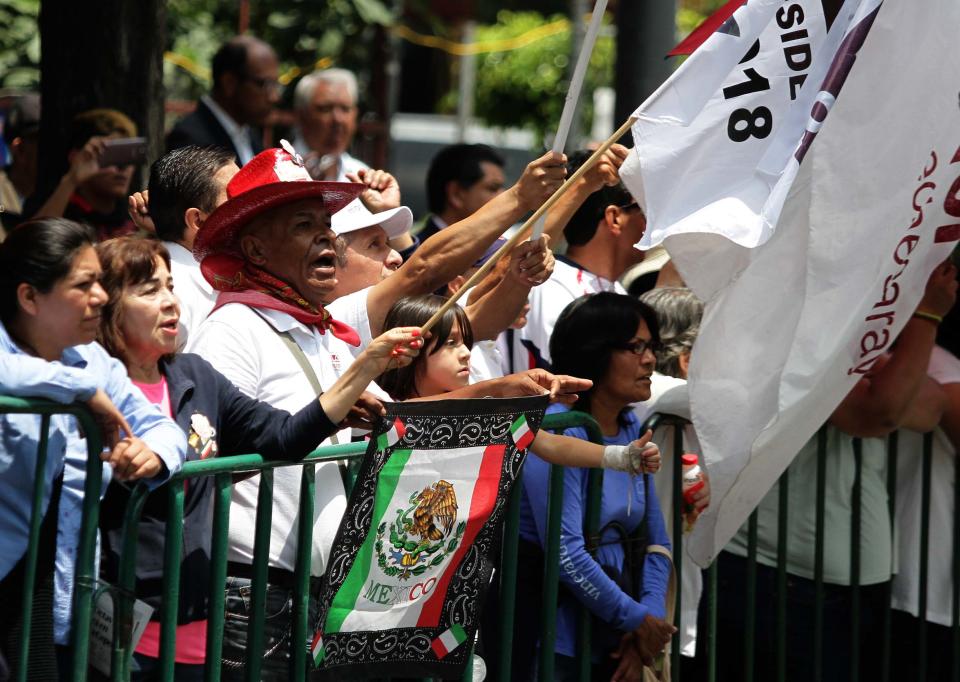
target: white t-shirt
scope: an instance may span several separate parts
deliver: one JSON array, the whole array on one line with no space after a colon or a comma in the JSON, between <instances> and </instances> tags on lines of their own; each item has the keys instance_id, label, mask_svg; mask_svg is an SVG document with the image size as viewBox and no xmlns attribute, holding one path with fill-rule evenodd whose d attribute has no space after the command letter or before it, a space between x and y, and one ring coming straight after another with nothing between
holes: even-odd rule
<instances>
[{"instance_id":1,"label":"white t-shirt","mask_svg":"<svg viewBox=\"0 0 960 682\"><path fill-rule=\"evenodd\" d=\"M681 588L680 638L682 655L690 657L695 656L698 606L702 592L702 578L700 569L689 556L688 535L682 541ZM691 420L688 386L685 380L656 373L651 376L651 398L634 406L634 411L641 423L654 413L677 415L687 420ZM673 485L675 468L674 447L674 426L664 426L655 431L653 440L661 450L662 466L656 477L657 481L656 490L665 525L673 547L677 546L673 531ZM700 446L692 425L687 425L683 433L683 452L700 454Z\"/></svg>"},{"instance_id":2,"label":"white t-shirt","mask_svg":"<svg viewBox=\"0 0 960 682\"><path fill-rule=\"evenodd\" d=\"M930 495L927 608L926 620L945 626L952 626L952 578L955 470L956 450L942 429L936 428L933 439ZM893 579L891 604L895 608L918 617L920 536L922 490L923 435L904 430L900 432L898 444L896 518L898 573ZM928 375L940 384L960 383L960 360L942 348L934 347L928 368Z\"/></svg>"},{"instance_id":3,"label":"white t-shirt","mask_svg":"<svg viewBox=\"0 0 960 682\"><path fill-rule=\"evenodd\" d=\"M604 291L626 294L626 290L617 282L606 279L581 268L562 256L558 256L553 274L545 283L532 289L529 296L530 311L527 316L527 324L514 335L514 347L512 351L515 371L520 371L538 366L538 358L550 364L549 341L558 317L566 306L579 297Z\"/></svg>"},{"instance_id":4,"label":"white t-shirt","mask_svg":"<svg viewBox=\"0 0 960 682\"><path fill-rule=\"evenodd\" d=\"M247 395L293 413L317 398L316 394L290 350L268 324L278 331L289 331L311 364L324 391L329 389L353 361L350 346L330 333L320 334L316 328L302 324L286 313L232 303L221 307L208 317L191 340L189 350L202 356ZM301 466L275 468L272 524L269 565L293 572L295 563ZM311 571L315 577L323 574L335 534L347 504L338 465L334 463L316 464L316 479ZM233 485L230 517L228 560L252 565L259 480L258 475ZM350 428L338 432L339 442L350 442ZM331 445L332 441L328 439L317 445Z\"/></svg>"},{"instance_id":5,"label":"white t-shirt","mask_svg":"<svg viewBox=\"0 0 960 682\"><path fill-rule=\"evenodd\" d=\"M325 307L333 318L350 326L356 330L360 339L360 345L356 347L346 345L355 358L372 343L373 337L368 314L367 301L369 293L373 287L371 286L340 297Z\"/></svg>"},{"instance_id":6,"label":"white t-shirt","mask_svg":"<svg viewBox=\"0 0 960 682\"><path fill-rule=\"evenodd\" d=\"M188 344L190 336L194 334L213 308L218 294L202 275L199 264L189 250L176 242L162 242L170 254L174 290L180 302L180 315L178 339L178 347L182 350Z\"/></svg>"},{"instance_id":7,"label":"white t-shirt","mask_svg":"<svg viewBox=\"0 0 960 682\"><path fill-rule=\"evenodd\" d=\"M484 340L475 342L471 350L470 363L470 383L472 384L491 379L499 378L504 376L503 359L497 340Z\"/></svg>"}]
</instances>

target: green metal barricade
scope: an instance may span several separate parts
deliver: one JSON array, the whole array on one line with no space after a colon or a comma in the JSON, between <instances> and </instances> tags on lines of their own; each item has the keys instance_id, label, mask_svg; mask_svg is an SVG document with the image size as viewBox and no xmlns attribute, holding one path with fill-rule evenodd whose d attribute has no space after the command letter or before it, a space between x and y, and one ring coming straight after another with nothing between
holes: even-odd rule
<instances>
[{"instance_id":1,"label":"green metal barricade","mask_svg":"<svg viewBox=\"0 0 960 682\"><path fill-rule=\"evenodd\" d=\"M272 505L272 470L278 467L302 466L300 518L313 518L314 463L345 460L357 462L366 450L365 442L320 448L300 462L276 462L263 460L258 454L189 462L166 486L152 494L168 494L168 508L163 603L168 606L161 611L160 679L173 680L176 627L176 608L180 575L179 549L182 542L183 488L185 481L202 476L216 476L216 485L211 560L211 596L208 626L206 679L212 681L220 678L223 625L223 587L226 581L227 531L229 519L230 488L233 474L257 472L261 475L255 536L251 601L251 618L248 626L246 679L259 680L264 647L263 633ZM135 489L129 501L124 526L121 566L117 589L118 612L115 623L112 678L119 681L129 679L132 650L130 641L135 580L136 529L148 492L142 484ZM308 668L307 648L312 626L307 619L310 552L297 551L294 602L294 642L303 642L303 646L293 647L292 672L295 680L304 678ZM519 517L519 489L517 485L509 505L501 574L502 603L505 632L512 630L513 598L515 591L517 532ZM549 536L553 541L546 552L556 558L549 562L544 592L553 596L546 600L545 628L555 636L556 596L559 583L559 514L562 503L562 469L555 466L554 478L559 491L551 502L553 519ZM602 443L602 436L594 420L586 414L572 412L546 416L542 427L557 431L580 425L586 427L593 441ZM592 475L587 530L594 534L598 527L601 477L598 471ZM299 546L309 546L311 526L300 524ZM581 632L581 646L589 646L589 631ZM584 608L581 620L589 628L589 615ZM505 664L509 670L510 647L507 641ZM347 475L345 482L349 491L353 479ZM469 665L464 679L471 679Z\"/></svg>"},{"instance_id":2,"label":"green metal barricade","mask_svg":"<svg viewBox=\"0 0 960 682\"><path fill-rule=\"evenodd\" d=\"M167 497L168 509L160 654L161 679L173 680L183 512L184 486L191 478L214 476L214 501L206 680L220 680L224 617L224 589L227 573L227 532L234 475L253 472L261 475L254 553L246 680L259 680L264 650L263 632L272 506L272 476L276 467L301 466L300 517L313 518L315 463L347 460L355 465L362 457L366 444L359 443L321 448L300 462L273 462L254 454L190 462L166 485L153 493ZM86 680L93 601L96 578L94 563L102 466L97 425L84 407L0 396L0 414L38 414L41 430L36 470L43 473L51 415L66 414L77 418L88 437L89 458L77 565L72 638L72 679ZM776 614L774 657L776 680L788 680L787 546L786 539L790 477L785 473L780 480L777 526L779 535L774 594L757 594L757 513L752 513L747 523L745 618L742 647L744 668L736 680L758 680L755 668L758 603L773 603ZM124 519L122 558L114 598L113 680L129 680L132 655L131 636L134 597L137 525L149 492L142 484L133 490ZM508 504L499 571L499 632L484 635L499 643L489 679L509 680L513 651L521 487L517 485ZM557 598L560 581L560 529L564 471L555 465L551 472L540 641L539 680L553 680ZM827 437L824 429L817 435L816 480L816 535L814 547L813 659L814 680L822 679L829 643L824 641L824 550ZM861 567L860 541L863 451L860 441L853 442L857 473L851 489L852 507L850 553L852 615L850 625L855 644L848 676L851 681L863 678L856 650L862 625L858 615ZM307 649L313 624L308 621L310 552L296 553L293 641L292 672L295 679L305 679L310 664ZM674 430L673 451L663 456L676 458L672 485L674 502L672 536L678 583L676 619L685 596L679 588L682 571L683 542L680 456L683 452L683 420L656 414L646 426ZM931 500L932 436L925 435L922 453L918 612L922 621L927 611L928 553L948 549L931 546L929 525ZM717 680L717 573L715 563L705 573L697 654L706 660L702 680ZM23 600L24 632L29 632L44 487L41 475L35 484ZM585 427L592 441L602 443L602 434L590 416L571 412L545 417L543 428L559 431L576 426ZM588 536L598 533L602 471L591 472L584 528ZM590 613L582 607L579 617L578 646L581 680L590 679ZM887 480L889 512L893 519L896 501L899 437L894 433L888 440ZM884 680L890 680L891 616L889 588L878 655ZM960 492L954 486L953 584L960 580ZM923 626L916 631L916 680L925 680L929 646ZM954 591L951 605L953 652L960 652L960 596ZM681 679L679 633L672 644L672 680ZM301 547L310 546L310 524L302 524L297 538ZM960 682L960 656L954 655L950 679ZM20 660L26 660L31 642L25 637L19 648ZM348 490L353 480L348 472L344 480ZM26 680L25 668L16 679Z\"/></svg>"},{"instance_id":3,"label":"green metal barricade","mask_svg":"<svg viewBox=\"0 0 960 682\"><path fill-rule=\"evenodd\" d=\"M71 646L73 653L73 675L75 680L84 680L89 646L89 625L91 620L93 591L96 578L94 566L102 473L100 429L86 408L78 405L64 405L47 401L0 396L0 414L36 414L41 418L36 463L28 547L26 555L22 608L24 636L19 644L19 659L21 663L15 679L19 682L26 682L31 626L33 618L33 602L39 545L40 524L43 518L42 504L45 490L45 467L48 455L47 448L51 415L68 415L76 418L87 437L88 454L82 523L76 561L72 635Z\"/></svg>"}]
</instances>

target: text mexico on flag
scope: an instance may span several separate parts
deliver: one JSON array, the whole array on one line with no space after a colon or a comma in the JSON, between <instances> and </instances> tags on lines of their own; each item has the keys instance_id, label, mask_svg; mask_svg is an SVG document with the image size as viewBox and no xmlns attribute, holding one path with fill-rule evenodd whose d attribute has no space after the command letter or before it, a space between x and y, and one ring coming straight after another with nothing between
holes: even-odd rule
<instances>
[{"instance_id":1,"label":"text mexico on flag","mask_svg":"<svg viewBox=\"0 0 960 682\"><path fill-rule=\"evenodd\" d=\"M311 653L322 677L331 680L379 676L459 678L468 659L500 539L499 531L509 495L530 443L540 424L548 401L544 397L387 404L387 415L373 434L329 559Z\"/></svg>"}]
</instances>

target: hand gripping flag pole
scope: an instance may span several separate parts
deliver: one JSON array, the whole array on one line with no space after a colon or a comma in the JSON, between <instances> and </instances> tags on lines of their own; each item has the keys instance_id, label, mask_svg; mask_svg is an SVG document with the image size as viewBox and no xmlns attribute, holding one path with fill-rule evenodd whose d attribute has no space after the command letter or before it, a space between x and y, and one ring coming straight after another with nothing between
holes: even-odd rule
<instances>
[{"instance_id":1,"label":"hand gripping flag pole","mask_svg":"<svg viewBox=\"0 0 960 682\"><path fill-rule=\"evenodd\" d=\"M516 233L480 268L467 281L421 328L422 333L429 331L458 300L465 293L483 279L499 260L513 249L525 236L530 227L554 205L597 161L614 143L630 130L637 118L632 116L605 141L596 150L575 173L571 175L543 205L533 213Z\"/></svg>"}]
</instances>

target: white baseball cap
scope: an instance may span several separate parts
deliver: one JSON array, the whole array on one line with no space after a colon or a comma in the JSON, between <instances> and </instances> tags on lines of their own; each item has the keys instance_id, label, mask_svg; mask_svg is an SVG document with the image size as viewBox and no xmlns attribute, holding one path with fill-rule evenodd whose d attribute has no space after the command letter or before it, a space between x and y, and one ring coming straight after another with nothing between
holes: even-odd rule
<instances>
[{"instance_id":1,"label":"white baseball cap","mask_svg":"<svg viewBox=\"0 0 960 682\"><path fill-rule=\"evenodd\" d=\"M369 211L358 197L332 215L332 229L336 234L340 235L372 226L379 225L386 233L388 238L392 239L406 232L412 227L413 217L411 210L407 207L403 206L374 214Z\"/></svg>"}]
</instances>

